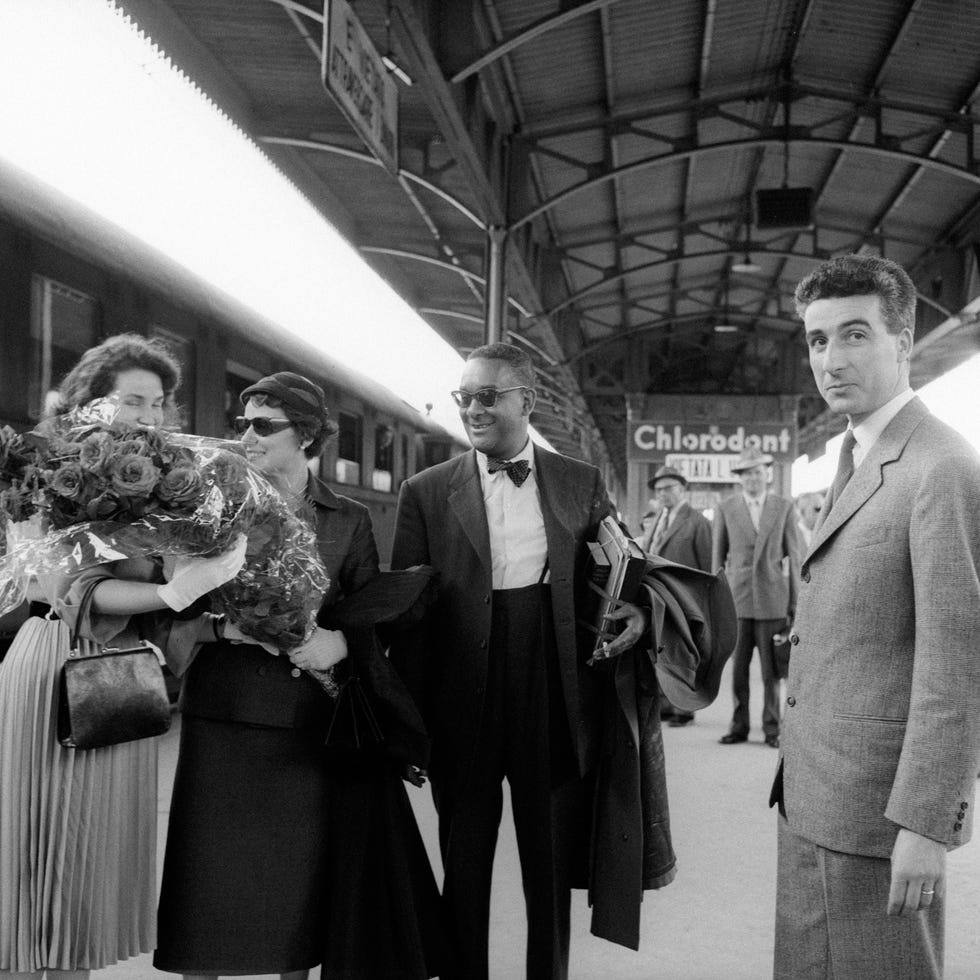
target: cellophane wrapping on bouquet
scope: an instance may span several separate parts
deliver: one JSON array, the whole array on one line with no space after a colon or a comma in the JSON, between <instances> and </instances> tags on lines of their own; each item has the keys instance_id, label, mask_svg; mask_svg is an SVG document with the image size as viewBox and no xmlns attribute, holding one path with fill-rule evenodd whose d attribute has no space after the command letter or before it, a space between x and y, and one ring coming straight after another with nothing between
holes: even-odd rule
<instances>
[{"instance_id":1,"label":"cellophane wrapping on bouquet","mask_svg":"<svg viewBox=\"0 0 980 980\"><path fill-rule=\"evenodd\" d=\"M24 600L30 577L73 576L87 568L127 558L192 556L205 557L221 552L243 534L247 538L245 564L235 579L213 592L214 602L245 634L285 651L302 643L311 633L329 581L317 552L315 533L305 521L293 514L275 488L246 460L236 442L185 435L119 421L113 399L104 399L49 421L33 433L19 434L8 427L0 428L0 519L4 521L3 554L0 563L0 616Z\"/></svg>"}]
</instances>

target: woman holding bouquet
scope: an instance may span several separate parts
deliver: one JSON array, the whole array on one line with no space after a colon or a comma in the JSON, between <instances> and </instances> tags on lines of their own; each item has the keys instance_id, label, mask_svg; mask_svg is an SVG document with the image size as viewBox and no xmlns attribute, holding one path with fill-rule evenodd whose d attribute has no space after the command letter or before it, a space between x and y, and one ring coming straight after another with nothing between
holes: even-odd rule
<instances>
[{"instance_id":1,"label":"woman holding bouquet","mask_svg":"<svg viewBox=\"0 0 980 980\"><path fill-rule=\"evenodd\" d=\"M328 672L348 655L344 632L319 628L308 642L283 654L275 647L252 640L234 621L237 617L230 609L227 621L197 654L186 674L181 698L182 732L164 866L155 967L191 978L272 973L291 980L301 980L324 958L330 865L328 821L337 787L323 746L333 712L333 699L309 672ZM243 415L236 420L249 461L276 487L291 509L315 528L319 555L331 581L318 619L325 621L337 600L356 592L380 573L368 509L356 502L334 494L309 468L337 427L329 420L323 391L310 380L288 371L263 378L242 393ZM376 973L343 974L375 980ZM352 657L359 640L351 633ZM341 897L347 903L358 900L354 894Z\"/></svg>"},{"instance_id":2,"label":"woman holding bouquet","mask_svg":"<svg viewBox=\"0 0 980 980\"><path fill-rule=\"evenodd\" d=\"M57 738L58 680L74 624L81 617L80 635L102 643L114 637L119 646L133 645L160 625L137 614L182 606L233 577L241 564L243 548L214 559L181 559L169 587L153 584L160 571L149 560L137 559L88 570L73 581L48 582L49 617L33 616L22 626L0 668L0 977L38 978L47 970L49 977L84 980L91 971L154 948L155 858L157 791L157 746L152 738L84 751L62 747ZM119 335L88 351L62 383L60 414L105 397L117 404L116 420L147 426L160 426L171 407L180 376L179 366L163 346L138 335ZM79 610L80 597L95 580L90 610Z\"/></svg>"}]
</instances>

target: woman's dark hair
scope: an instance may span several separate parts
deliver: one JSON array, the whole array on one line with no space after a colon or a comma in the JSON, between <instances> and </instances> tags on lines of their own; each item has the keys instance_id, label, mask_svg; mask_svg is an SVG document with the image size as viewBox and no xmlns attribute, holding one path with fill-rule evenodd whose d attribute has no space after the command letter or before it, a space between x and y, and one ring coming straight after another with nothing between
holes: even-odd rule
<instances>
[{"instance_id":1,"label":"woman's dark hair","mask_svg":"<svg viewBox=\"0 0 980 980\"><path fill-rule=\"evenodd\" d=\"M339 426L329 418L325 407L322 413L311 411L300 411L272 395L262 392L245 395L245 402L252 401L255 405L281 409L288 420L292 423L301 443L309 439L309 444L302 449L308 459L316 458L321 454L328 439L339 431Z\"/></svg>"},{"instance_id":2,"label":"woman's dark hair","mask_svg":"<svg viewBox=\"0 0 980 980\"><path fill-rule=\"evenodd\" d=\"M115 388L119 374L129 370L144 370L159 376L164 393L166 411L171 415L174 410L174 394L180 383L181 373L179 364L166 344L131 332L112 336L84 353L78 362L65 377L60 385L54 414L62 414L97 399L110 395Z\"/></svg>"}]
</instances>

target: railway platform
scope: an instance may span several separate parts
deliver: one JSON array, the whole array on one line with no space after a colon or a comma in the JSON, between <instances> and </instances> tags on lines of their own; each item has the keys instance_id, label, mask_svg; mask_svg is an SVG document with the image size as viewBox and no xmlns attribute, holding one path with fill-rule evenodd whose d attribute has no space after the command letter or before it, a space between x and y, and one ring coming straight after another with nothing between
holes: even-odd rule
<instances>
[{"instance_id":1,"label":"railway platform","mask_svg":"<svg viewBox=\"0 0 980 980\"><path fill-rule=\"evenodd\" d=\"M584 892L573 895L570 980L767 980L771 973L775 869L775 815L765 806L777 753L763 744L760 731L753 731L747 744L722 747L717 740L726 731L731 708L727 670L717 703L698 714L692 727L664 729L673 840L679 863L677 879L664 890L647 893L643 904L641 950L634 952L591 937ZM980 844L976 839L949 856L946 980L980 980ZM525 927L517 851L507 805L498 850L491 927L491 980L522 980ZM160 862L178 741L179 717L174 729L162 740L159 807ZM93 974L92 980L162 980L169 975L154 970L148 954ZM425 840L439 874L435 817L428 791L410 791ZM761 691L757 675L753 675L753 716L760 714ZM310 980L330 980L315 970Z\"/></svg>"}]
</instances>

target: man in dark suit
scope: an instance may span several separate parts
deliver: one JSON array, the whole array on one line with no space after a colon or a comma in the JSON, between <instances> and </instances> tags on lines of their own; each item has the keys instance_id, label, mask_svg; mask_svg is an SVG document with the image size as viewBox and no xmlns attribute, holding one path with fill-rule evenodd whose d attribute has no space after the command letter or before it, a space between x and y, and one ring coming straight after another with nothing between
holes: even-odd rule
<instances>
[{"instance_id":1,"label":"man in dark suit","mask_svg":"<svg viewBox=\"0 0 980 980\"><path fill-rule=\"evenodd\" d=\"M721 502L713 522L713 568L727 567L739 622L738 636L733 662L733 688L734 710L730 731L720 739L722 745L747 742L750 725L749 698L749 670L753 649L758 649L763 683L763 729L765 744L778 749L780 724L779 685L773 648L773 637L793 619L797 589L799 559L795 512L792 501L768 492L767 485L772 457L749 446L732 467L741 484L741 490Z\"/></svg>"},{"instance_id":2,"label":"man in dark suit","mask_svg":"<svg viewBox=\"0 0 980 980\"><path fill-rule=\"evenodd\" d=\"M847 255L822 264L796 288L796 306L803 319L812 373L829 408L849 417L837 476L824 502L802 570L799 607L793 631L781 760L770 801L780 806L774 976L780 980L836 977L869 980L937 980L942 974L946 851L969 841L980 746L980 460L964 439L931 415L909 386L917 290L897 264L874 256Z\"/></svg>"},{"instance_id":3,"label":"man in dark suit","mask_svg":"<svg viewBox=\"0 0 980 980\"><path fill-rule=\"evenodd\" d=\"M700 512L693 509L686 500L687 480L679 470L669 466L660 466L648 484L660 507L658 515L641 542L645 552L710 573L712 543L710 522ZM661 716L672 727L683 727L694 721L694 713L676 708L662 695L660 708Z\"/></svg>"},{"instance_id":4,"label":"man in dark suit","mask_svg":"<svg viewBox=\"0 0 980 980\"><path fill-rule=\"evenodd\" d=\"M479 980L488 976L487 947L492 866L502 806L502 778L509 780L528 915L527 975L535 980L560 980L567 977L571 868L582 847L574 833L585 801L581 777L594 767L596 752L596 692L591 668L585 664L593 643L575 619L584 614L589 591L584 572L587 543L612 509L597 468L534 446L527 435L536 395L534 367L523 350L503 343L474 349L465 363L459 391L453 393L473 450L406 480L400 494L392 554L393 569L427 562L440 572L440 596L424 630L395 644L392 655L419 701L432 739L431 774L445 874L445 900L455 925L461 962L452 977ZM613 656L632 646L645 632L647 615L633 605L615 613L627 626L606 651Z\"/></svg>"}]
</instances>

